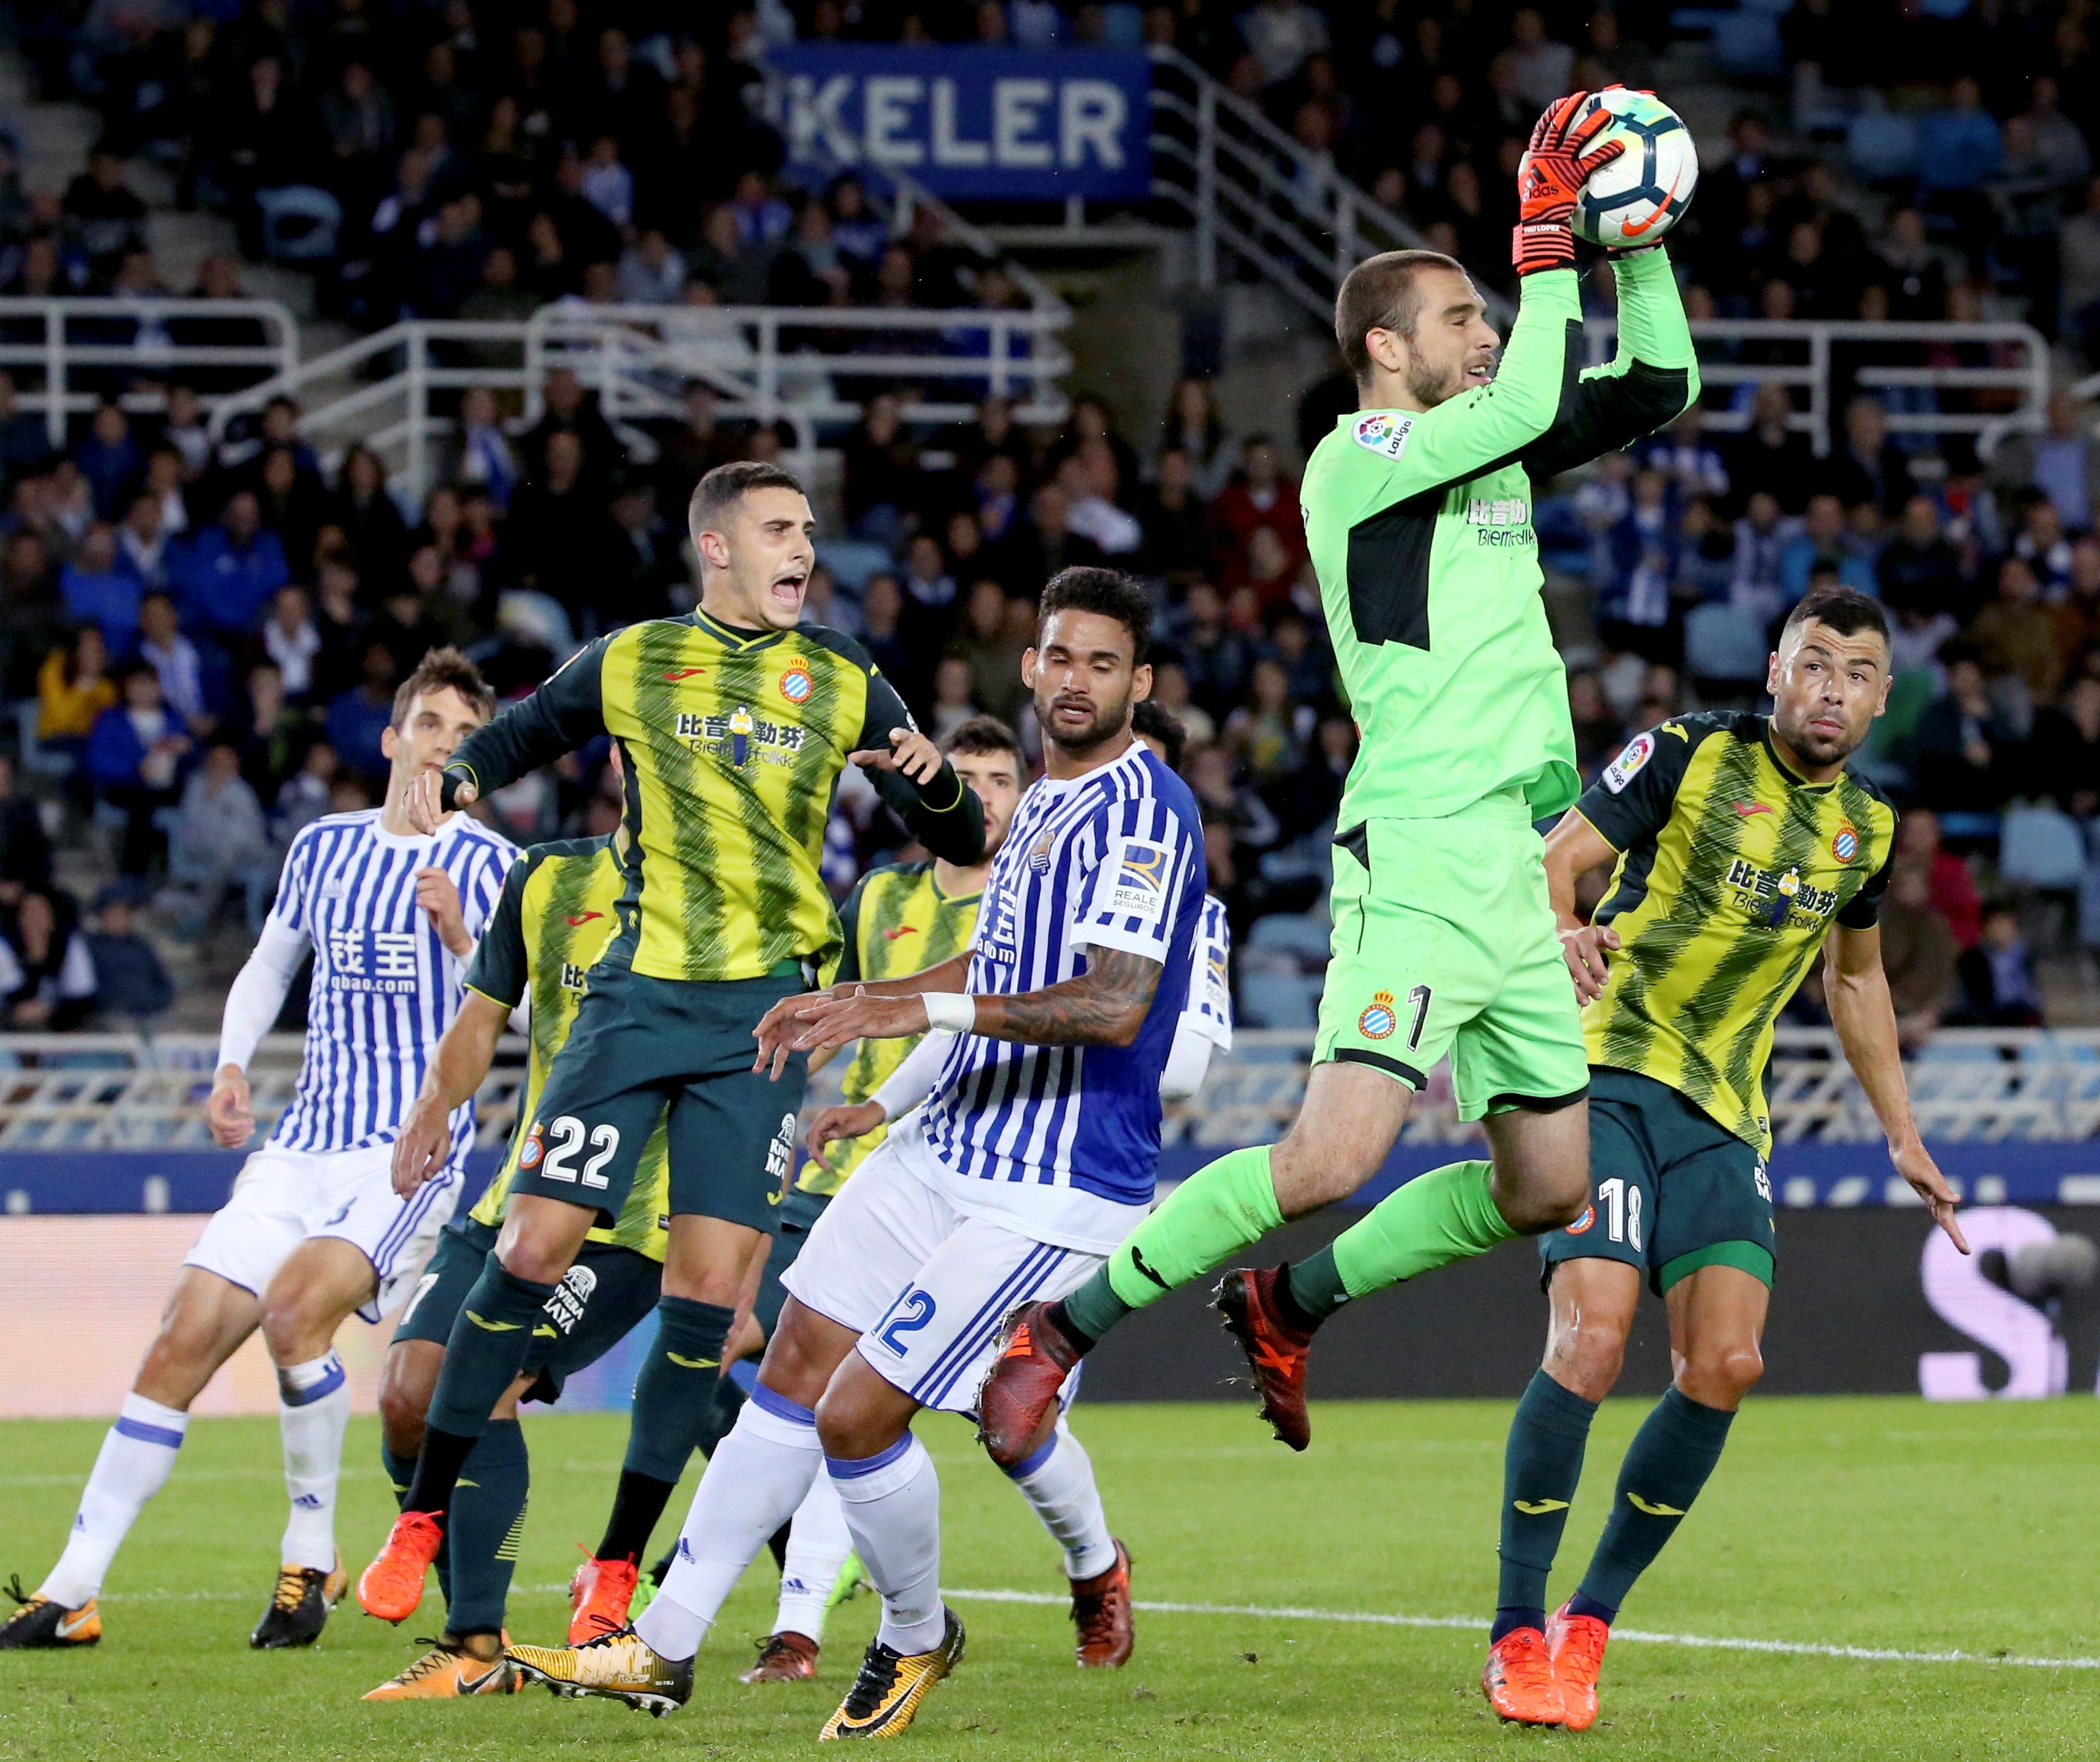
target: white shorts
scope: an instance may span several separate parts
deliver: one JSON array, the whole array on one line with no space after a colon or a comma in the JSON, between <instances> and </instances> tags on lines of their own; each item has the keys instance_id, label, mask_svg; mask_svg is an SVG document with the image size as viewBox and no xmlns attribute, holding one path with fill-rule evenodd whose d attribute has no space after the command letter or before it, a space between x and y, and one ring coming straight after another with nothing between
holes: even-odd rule
<instances>
[{"instance_id":1,"label":"white shorts","mask_svg":"<svg viewBox=\"0 0 2100 1762\"><path fill-rule=\"evenodd\" d=\"M1011 1310L1030 1300L1057 1298L1075 1288L1103 1264L1106 1257L1039 1242L998 1222L959 1212L913 1163L930 1155L915 1134L888 1138L832 1198L781 1283L804 1306L861 1334L857 1350L879 1374L924 1407L971 1413L998 1330Z\"/></svg>"},{"instance_id":2,"label":"white shorts","mask_svg":"<svg viewBox=\"0 0 2100 1762\"><path fill-rule=\"evenodd\" d=\"M211 1217L183 1264L202 1268L260 1297L290 1253L306 1240L319 1237L346 1240L363 1252L376 1271L378 1289L356 1313L368 1322L377 1323L419 1272L459 1197L460 1170L451 1166L404 1200L393 1192L390 1178L392 1145L380 1144L341 1152L315 1153L266 1146L247 1158L225 1206Z\"/></svg>"}]
</instances>

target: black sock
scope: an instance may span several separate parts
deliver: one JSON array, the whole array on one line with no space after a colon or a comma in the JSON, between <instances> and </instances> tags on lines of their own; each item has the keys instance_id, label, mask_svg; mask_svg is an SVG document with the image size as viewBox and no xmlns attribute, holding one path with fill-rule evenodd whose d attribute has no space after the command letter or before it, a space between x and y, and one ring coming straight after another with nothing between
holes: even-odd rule
<instances>
[{"instance_id":1,"label":"black sock","mask_svg":"<svg viewBox=\"0 0 2100 1762\"><path fill-rule=\"evenodd\" d=\"M407 1491L413 1476L416 1465L414 1458L400 1456L389 1447L382 1438L381 1450L383 1467L388 1477L392 1492L399 1505Z\"/></svg>"},{"instance_id":2,"label":"black sock","mask_svg":"<svg viewBox=\"0 0 2100 1762\"><path fill-rule=\"evenodd\" d=\"M1349 1299L1336 1269L1331 1245L1294 1265L1287 1262L1280 1266L1273 1289L1275 1304L1280 1319L1300 1332L1310 1333Z\"/></svg>"},{"instance_id":3,"label":"black sock","mask_svg":"<svg viewBox=\"0 0 2100 1762\"><path fill-rule=\"evenodd\" d=\"M1100 1336L1122 1317L1105 1314L1105 1324L1098 1332L1090 1331L1076 1322L1063 1299L1052 1302L1045 1313L1045 1320L1066 1338L1083 1355L1096 1344ZM1130 1313L1126 1306L1123 1313Z\"/></svg>"},{"instance_id":4,"label":"black sock","mask_svg":"<svg viewBox=\"0 0 2100 1762\"><path fill-rule=\"evenodd\" d=\"M667 1295L659 1300L657 1336L636 1379L624 1469L676 1485L704 1437L709 1434L717 1413L722 1351L735 1315L730 1308Z\"/></svg>"},{"instance_id":5,"label":"black sock","mask_svg":"<svg viewBox=\"0 0 2100 1762\"><path fill-rule=\"evenodd\" d=\"M443 1516L465 1456L488 1424L490 1414L521 1371L541 1310L558 1287L523 1280L505 1268L492 1249L479 1279L465 1299L448 1342L443 1364L430 1404L425 1438L404 1509Z\"/></svg>"},{"instance_id":6,"label":"black sock","mask_svg":"<svg viewBox=\"0 0 2100 1762\"><path fill-rule=\"evenodd\" d=\"M1520 1627L1544 1628L1546 1584L1580 1478L1586 1443L1597 1406L1561 1385L1542 1369L1535 1373L1513 1417L1506 1447L1504 1497L1502 1513L1500 1583L1492 1643Z\"/></svg>"},{"instance_id":7,"label":"black sock","mask_svg":"<svg viewBox=\"0 0 2100 1762\"><path fill-rule=\"evenodd\" d=\"M1669 1540L1719 1460L1734 1415L1691 1400L1673 1387L1664 1396L1639 1429L1624 1459L1609 1518L1579 1588L1592 1612L1617 1611L1635 1582Z\"/></svg>"},{"instance_id":8,"label":"black sock","mask_svg":"<svg viewBox=\"0 0 2100 1762\"><path fill-rule=\"evenodd\" d=\"M627 1560L638 1562L653 1531L677 1484L624 1468L619 1478L615 1498L596 1557L600 1560Z\"/></svg>"},{"instance_id":9,"label":"black sock","mask_svg":"<svg viewBox=\"0 0 2100 1762\"><path fill-rule=\"evenodd\" d=\"M448 1628L458 1636L501 1631L525 1519L530 1479L528 1456L521 1425L514 1420L491 1421L464 1464L454 1496L446 1537L452 1566L448 1595Z\"/></svg>"}]
</instances>

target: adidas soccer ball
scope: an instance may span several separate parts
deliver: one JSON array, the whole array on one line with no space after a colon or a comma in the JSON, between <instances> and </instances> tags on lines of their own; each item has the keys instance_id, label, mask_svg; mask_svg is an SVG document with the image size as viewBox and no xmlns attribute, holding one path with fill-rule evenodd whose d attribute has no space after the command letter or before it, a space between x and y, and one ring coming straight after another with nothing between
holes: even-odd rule
<instances>
[{"instance_id":1,"label":"adidas soccer ball","mask_svg":"<svg viewBox=\"0 0 2100 1762\"><path fill-rule=\"evenodd\" d=\"M1586 102L1577 120L1578 123L1603 108L1617 118L1591 143L1591 148L1612 139L1624 143L1625 152L1589 178L1577 201L1572 227L1581 237L1601 246L1617 249L1652 243L1664 236L1684 214L1696 187L1699 169L1695 144L1682 119L1667 105L1649 94L1621 87L1595 93Z\"/></svg>"}]
</instances>

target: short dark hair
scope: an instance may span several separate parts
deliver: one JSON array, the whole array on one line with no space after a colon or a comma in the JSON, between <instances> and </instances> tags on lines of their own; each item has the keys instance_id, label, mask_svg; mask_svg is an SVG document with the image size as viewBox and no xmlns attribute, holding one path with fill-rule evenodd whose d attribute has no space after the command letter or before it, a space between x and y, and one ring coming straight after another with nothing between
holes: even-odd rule
<instances>
[{"instance_id":1,"label":"short dark hair","mask_svg":"<svg viewBox=\"0 0 2100 1762\"><path fill-rule=\"evenodd\" d=\"M1133 705L1132 728L1134 735L1158 741L1166 749L1165 759L1170 769L1178 773L1182 766L1187 744L1187 732L1182 723L1154 700L1146 698Z\"/></svg>"},{"instance_id":2,"label":"short dark hair","mask_svg":"<svg viewBox=\"0 0 2100 1762\"><path fill-rule=\"evenodd\" d=\"M792 473L777 464L746 459L717 466L704 475L695 487L689 504L689 526L694 532L712 529L723 514L753 490L776 487L805 494L803 486Z\"/></svg>"},{"instance_id":3,"label":"short dark hair","mask_svg":"<svg viewBox=\"0 0 2100 1762\"><path fill-rule=\"evenodd\" d=\"M1363 260L1344 279L1335 298L1335 328L1337 344L1358 385L1369 385L1372 367L1365 340L1368 330L1376 328L1411 333L1419 310L1414 288L1422 271L1436 267L1466 274L1462 265L1447 255L1430 250L1412 249L1381 253Z\"/></svg>"},{"instance_id":4,"label":"short dark hair","mask_svg":"<svg viewBox=\"0 0 2100 1762\"><path fill-rule=\"evenodd\" d=\"M1882 605L1876 598L1842 585L1815 587L1800 601L1787 618L1781 636L1811 620L1824 623L1840 635L1851 635L1872 630L1886 643L1890 638L1886 615Z\"/></svg>"},{"instance_id":5,"label":"short dark hair","mask_svg":"<svg viewBox=\"0 0 2100 1762\"><path fill-rule=\"evenodd\" d=\"M396 690L389 722L397 729L404 725L415 698L426 692L443 689L453 689L485 719L494 714L496 698L476 665L458 648L448 645L429 650Z\"/></svg>"},{"instance_id":6,"label":"short dark hair","mask_svg":"<svg viewBox=\"0 0 2100 1762\"><path fill-rule=\"evenodd\" d=\"M1133 665L1142 664L1146 659L1154 610L1150 594L1139 582L1116 570L1096 566L1071 566L1059 572L1044 588L1039 604L1039 632L1054 614L1067 610L1090 613L1119 621L1130 631L1133 642Z\"/></svg>"},{"instance_id":7,"label":"short dark hair","mask_svg":"<svg viewBox=\"0 0 2100 1762\"><path fill-rule=\"evenodd\" d=\"M1009 725L999 718L988 714L977 714L960 723L938 743L942 754L950 756L1004 752L1020 757L1021 751L1018 737Z\"/></svg>"}]
</instances>

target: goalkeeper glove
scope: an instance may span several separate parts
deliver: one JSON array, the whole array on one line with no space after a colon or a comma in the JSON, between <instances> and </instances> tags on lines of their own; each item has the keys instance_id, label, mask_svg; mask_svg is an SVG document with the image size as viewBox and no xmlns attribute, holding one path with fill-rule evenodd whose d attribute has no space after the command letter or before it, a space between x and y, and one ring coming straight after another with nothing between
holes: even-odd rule
<instances>
[{"instance_id":1,"label":"goalkeeper glove","mask_svg":"<svg viewBox=\"0 0 2100 1762\"><path fill-rule=\"evenodd\" d=\"M1543 270L1573 267L1575 258L1572 219L1577 199L1588 177L1624 153L1623 143L1608 142L1586 153L1584 150L1612 121L1612 114L1600 108L1577 126L1573 119L1590 95L1578 91L1549 107L1538 121L1518 172L1520 219L1513 233L1512 262L1520 276Z\"/></svg>"}]
</instances>

